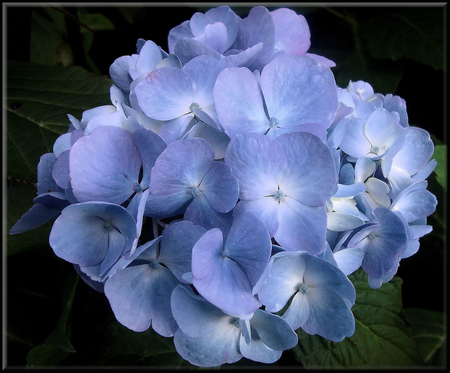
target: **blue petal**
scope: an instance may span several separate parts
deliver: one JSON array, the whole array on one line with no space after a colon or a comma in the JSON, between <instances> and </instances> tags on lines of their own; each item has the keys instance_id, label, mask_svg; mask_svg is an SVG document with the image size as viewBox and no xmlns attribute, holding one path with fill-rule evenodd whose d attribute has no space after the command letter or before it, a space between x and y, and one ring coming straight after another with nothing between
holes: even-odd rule
<instances>
[{"instance_id":1,"label":"blue petal","mask_svg":"<svg viewBox=\"0 0 450 373\"><path fill-rule=\"evenodd\" d=\"M270 61L274 54L275 32L275 28L273 19L268 10L262 6L257 6L251 9L247 17L239 21L239 27L237 36L235 41L231 48L240 50L244 50L261 42L263 43L263 47L256 60L249 68L252 70L259 70Z\"/></svg>"},{"instance_id":2,"label":"blue petal","mask_svg":"<svg viewBox=\"0 0 450 373\"><path fill-rule=\"evenodd\" d=\"M172 67L161 67L150 72L145 79L138 83L134 88L135 93L139 106L145 114L154 119L159 120L168 120L176 118L187 113L192 102L192 83L187 74L178 68Z\"/></svg>"},{"instance_id":3,"label":"blue petal","mask_svg":"<svg viewBox=\"0 0 450 373\"><path fill-rule=\"evenodd\" d=\"M239 185L239 198L243 200L250 200L266 196L272 195L278 190L279 180L286 163L286 158L282 144L264 135L247 133L249 134L239 135L230 141L225 157L225 163L231 167L233 175L237 178Z\"/></svg>"},{"instance_id":4,"label":"blue petal","mask_svg":"<svg viewBox=\"0 0 450 373\"><path fill-rule=\"evenodd\" d=\"M199 293L210 302L227 313L238 317L243 316L244 318L251 314L262 305L260 304L252 294L252 289L251 284L244 270L239 263L227 255L227 251L223 251L223 238L220 229L213 228L203 235L193 248L192 259L193 284Z\"/></svg>"},{"instance_id":5,"label":"blue petal","mask_svg":"<svg viewBox=\"0 0 450 373\"><path fill-rule=\"evenodd\" d=\"M237 180L231 173L231 169L227 164L219 162L213 162L213 163L201 182L199 188L205 195L216 211L223 213L225 213L233 209L237 202L239 193L239 188Z\"/></svg>"},{"instance_id":6,"label":"blue petal","mask_svg":"<svg viewBox=\"0 0 450 373\"><path fill-rule=\"evenodd\" d=\"M338 101L336 84L331 70L311 58L303 55L301 56L278 56L265 66L261 73L261 87L267 107L269 117L277 118L280 128L291 128L303 123L316 123L327 128L333 123L338 107Z\"/></svg>"},{"instance_id":7,"label":"blue petal","mask_svg":"<svg viewBox=\"0 0 450 373\"><path fill-rule=\"evenodd\" d=\"M53 218L60 214L60 210L53 208L47 206L40 203L36 203L17 221L9 231L11 235L22 233L29 230L36 228L49 221Z\"/></svg>"},{"instance_id":8,"label":"blue petal","mask_svg":"<svg viewBox=\"0 0 450 373\"><path fill-rule=\"evenodd\" d=\"M155 163L157 158L166 148L166 144L163 139L151 130L143 129L139 129L133 133L133 141L140 156L142 164L143 175L140 183L143 188L148 188L150 181L150 173Z\"/></svg>"},{"instance_id":9,"label":"blue petal","mask_svg":"<svg viewBox=\"0 0 450 373\"><path fill-rule=\"evenodd\" d=\"M139 155L133 143L133 134L121 128L110 126L102 126L92 131L90 135L81 138L71 147L69 163L71 183L74 194L79 202L94 201L102 201L120 204L126 200L134 192L134 188L138 181L141 164Z\"/></svg>"},{"instance_id":10,"label":"blue petal","mask_svg":"<svg viewBox=\"0 0 450 373\"><path fill-rule=\"evenodd\" d=\"M285 249L291 251L306 251L316 255L321 253L325 248L327 224L327 218L325 205L313 207L303 204L291 198L287 197L279 204L278 220L279 226L274 236L275 240Z\"/></svg>"},{"instance_id":11,"label":"blue petal","mask_svg":"<svg viewBox=\"0 0 450 373\"><path fill-rule=\"evenodd\" d=\"M269 122L264 110L264 106L262 94L258 83L252 72L246 68L230 67L221 72L218 77L213 90L215 106L218 119L228 136L232 138L238 134L247 132L264 134L269 129Z\"/></svg>"},{"instance_id":12,"label":"blue petal","mask_svg":"<svg viewBox=\"0 0 450 373\"><path fill-rule=\"evenodd\" d=\"M170 297L173 290L179 283L171 273L165 267L152 268L147 264L130 266L118 272L106 281L104 290L116 318L121 324L134 331L139 332L147 330L151 323L153 329L159 334L166 337L172 337L178 327L171 313L170 302Z\"/></svg>"},{"instance_id":13,"label":"blue petal","mask_svg":"<svg viewBox=\"0 0 450 373\"><path fill-rule=\"evenodd\" d=\"M226 363L233 363L241 359L242 356L239 351L238 344L240 334L240 330L234 323L237 319L224 313L214 306L189 290L179 286L175 288L172 294L171 301L172 313L180 329L175 333L174 341L177 352L186 360L195 365L205 367L219 366Z\"/></svg>"},{"instance_id":14,"label":"blue petal","mask_svg":"<svg viewBox=\"0 0 450 373\"><path fill-rule=\"evenodd\" d=\"M255 285L261 276L270 258L272 246L269 234L263 223L253 213L244 213L234 218L233 224L230 231L225 244L224 251L228 257L234 260L239 264L246 274L249 280L251 285Z\"/></svg>"},{"instance_id":15,"label":"blue petal","mask_svg":"<svg viewBox=\"0 0 450 373\"><path fill-rule=\"evenodd\" d=\"M360 242L356 247L359 247L365 251L364 258L362 262L362 267L366 273L373 277L377 278L381 277L394 269L397 264L398 258L407 248L408 238L405 224L402 221L395 213L385 208L380 207L374 210L375 215L381 226L375 228L372 233Z\"/></svg>"},{"instance_id":16,"label":"blue petal","mask_svg":"<svg viewBox=\"0 0 450 373\"><path fill-rule=\"evenodd\" d=\"M66 207L58 218L54 223L49 237L50 245L57 256L69 262L83 266L90 266L99 264L107 257L108 250L113 249L117 257L127 252L131 249L136 237L136 222L129 212L125 208L113 204L97 202L86 202L88 203L73 204ZM120 233L123 237L117 241L116 235Z\"/></svg>"},{"instance_id":17,"label":"blue petal","mask_svg":"<svg viewBox=\"0 0 450 373\"><path fill-rule=\"evenodd\" d=\"M220 72L226 68L231 66L231 64L225 57L218 55L203 55L194 58L183 66L183 70L189 77L192 83L193 87L192 93L193 97L193 101L199 104L201 108L205 107L214 102L213 95L213 89Z\"/></svg>"},{"instance_id":18,"label":"blue petal","mask_svg":"<svg viewBox=\"0 0 450 373\"><path fill-rule=\"evenodd\" d=\"M309 317L301 327L305 332L312 335L317 334L333 342L340 342L346 337L351 337L355 331L355 319L350 309L344 300L332 290L325 288L311 288L306 296L309 308Z\"/></svg>"},{"instance_id":19,"label":"blue petal","mask_svg":"<svg viewBox=\"0 0 450 373\"><path fill-rule=\"evenodd\" d=\"M304 54L309 48L311 43L310 40L310 32L308 24L304 16L298 14L293 10L285 8L280 8L270 12L274 22L275 28L275 51L284 51L290 55L297 55Z\"/></svg>"},{"instance_id":20,"label":"blue petal","mask_svg":"<svg viewBox=\"0 0 450 373\"><path fill-rule=\"evenodd\" d=\"M298 338L296 334L292 329L281 317L262 310L256 310L250 322L251 326L256 330L263 343L271 349L281 351L290 349L296 346L298 342Z\"/></svg>"},{"instance_id":21,"label":"blue petal","mask_svg":"<svg viewBox=\"0 0 450 373\"><path fill-rule=\"evenodd\" d=\"M227 236L232 224L233 216L232 212L222 213L217 212L203 193L201 193L197 196L196 196L187 208L184 214L184 219L188 220L206 229L219 228L225 237Z\"/></svg>"},{"instance_id":22,"label":"blue petal","mask_svg":"<svg viewBox=\"0 0 450 373\"><path fill-rule=\"evenodd\" d=\"M264 284L258 286L262 286L262 288L258 293L258 298L265 307L268 312L278 312L286 305L293 294L295 294L298 289L298 284L303 282L303 277L306 266L304 261L299 255L292 253L284 253L273 256L271 260L272 264L267 275L268 276Z\"/></svg>"},{"instance_id":23,"label":"blue petal","mask_svg":"<svg viewBox=\"0 0 450 373\"><path fill-rule=\"evenodd\" d=\"M158 261L168 267L173 274L180 282L185 282L182 279L183 274L191 271L191 267L192 249L195 244L206 231L207 230L188 221L179 221L168 226L163 232L160 247L160 251Z\"/></svg>"},{"instance_id":24,"label":"blue petal","mask_svg":"<svg viewBox=\"0 0 450 373\"><path fill-rule=\"evenodd\" d=\"M212 148L206 140L198 138L181 140L169 144L162 154L157 159L151 173L151 180L149 188L152 194L160 195L165 194L186 192L189 193L192 188L198 187L207 172L210 168L214 160L214 152Z\"/></svg>"},{"instance_id":25,"label":"blue petal","mask_svg":"<svg viewBox=\"0 0 450 373\"><path fill-rule=\"evenodd\" d=\"M289 160L283 169L279 187L285 195L297 200L297 201L310 206L318 206L323 204L330 199L337 184L337 176L333 157L330 148L315 135L305 132L295 132L279 136L276 141L283 145L284 152Z\"/></svg>"}]
</instances>

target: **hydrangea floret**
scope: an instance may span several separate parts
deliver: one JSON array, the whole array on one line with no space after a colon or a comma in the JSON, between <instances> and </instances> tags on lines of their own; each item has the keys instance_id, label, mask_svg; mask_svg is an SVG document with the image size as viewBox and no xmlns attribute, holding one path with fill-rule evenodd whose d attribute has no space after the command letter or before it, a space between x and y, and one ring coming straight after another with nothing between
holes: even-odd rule
<instances>
[{"instance_id":1,"label":"hydrangea floret","mask_svg":"<svg viewBox=\"0 0 450 373\"><path fill-rule=\"evenodd\" d=\"M427 131L409 125L406 102L398 96L375 93L369 82L350 81L347 87L337 87L332 70L336 63L325 57L309 53L310 33L306 18L285 7L271 11L262 6L253 7L245 18L240 17L228 6L222 6L198 13L169 31L167 51L150 40L138 39L135 54L119 57L111 64L111 104L85 110L79 120L69 114L68 131L56 140L52 152L42 155L38 167L37 196L31 209L12 227L10 234L20 234L55 219L48 242L59 258L71 263L84 281L107 297L117 321L135 332L151 329L162 336L174 338L175 347L182 358L199 367L213 367L233 363L245 358L270 365L298 343L297 330L338 342L355 334L355 320L352 310L357 295L348 275L359 269L367 273L369 285L376 290L394 277L401 262L419 251L419 239L433 230L426 220L436 210L437 198L427 190L427 179L437 165L432 158L434 145Z\"/></svg>"}]
</instances>

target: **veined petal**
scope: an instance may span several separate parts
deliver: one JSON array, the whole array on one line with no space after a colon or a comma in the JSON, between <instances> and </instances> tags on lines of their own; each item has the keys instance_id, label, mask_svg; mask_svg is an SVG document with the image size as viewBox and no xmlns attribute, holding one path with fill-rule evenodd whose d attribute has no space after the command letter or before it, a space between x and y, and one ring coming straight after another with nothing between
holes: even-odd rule
<instances>
[{"instance_id":1,"label":"veined petal","mask_svg":"<svg viewBox=\"0 0 450 373\"><path fill-rule=\"evenodd\" d=\"M149 188L152 194L158 195L176 193L184 191L189 192L190 188L198 187L207 172L210 168L214 160L214 152L211 146L204 139L198 138L181 140L169 144L162 154L157 158L154 166L151 172L151 180Z\"/></svg>"},{"instance_id":2,"label":"veined petal","mask_svg":"<svg viewBox=\"0 0 450 373\"><path fill-rule=\"evenodd\" d=\"M119 322L128 328L134 331L139 332L147 330L151 324L154 331L163 336L168 337L173 336L177 328L177 325L172 315L170 305L170 297L173 290L179 283L168 269L160 266L157 268L151 268L147 263L142 265L130 266L116 273L106 281L104 290L115 316Z\"/></svg>"},{"instance_id":3,"label":"veined petal","mask_svg":"<svg viewBox=\"0 0 450 373\"><path fill-rule=\"evenodd\" d=\"M320 64L312 58L307 56L277 56L268 64L264 68L261 73L261 87L267 107L269 117L276 117L281 128L291 128L303 123L316 123L328 128L332 123L338 108L338 101L336 84L332 73L330 69Z\"/></svg>"},{"instance_id":4,"label":"veined petal","mask_svg":"<svg viewBox=\"0 0 450 373\"><path fill-rule=\"evenodd\" d=\"M237 202L239 193L239 188L237 180L231 173L231 169L227 164L219 162L213 162L213 163L208 171L205 175L200 185L200 189L205 195L213 206L218 212L225 213L233 209Z\"/></svg>"},{"instance_id":5,"label":"veined petal","mask_svg":"<svg viewBox=\"0 0 450 373\"><path fill-rule=\"evenodd\" d=\"M168 120L173 119L187 113L192 102L192 83L187 74L178 68L174 67L162 67L152 71L141 81L134 87L134 90L139 106L146 115L157 120Z\"/></svg>"},{"instance_id":6,"label":"veined petal","mask_svg":"<svg viewBox=\"0 0 450 373\"><path fill-rule=\"evenodd\" d=\"M327 225L327 218L325 205L314 207L303 204L291 198L287 197L279 204L278 220L279 226L274 236L275 240L285 249L291 251L306 251L315 255L319 254L325 249L325 245Z\"/></svg>"},{"instance_id":7,"label":"veined petal","mask_svg":"<svg viewBox=\"0 0 450 373\"><path fill-rule=\"evenodd\" d=\"M231 140L226 152L225 159L226 164L230 166L233 174L239 182L239 198L243 200L250 200L266 196L273 195L278 189L280 175L286 164L286 155L285 157L283 146L275 140L259 134L246 134L237 136Z\"/></svg>"},{"instance_id":8,"label":"veined petal","mask_svg":"<svg viewBox=\"0 0 450 373\"><path fill-rule=\"evenodd\" d=\"M138 181L141 164L139 154L133 142L133 135L128 131L118 127L108 126L97 127L89 136L83 136L72 146L69 159L70 177L74 195L79 202L96 201L102 201L119 204L125 201L134 192L134 188Z\"/></svg>"},{"instance_id":9,"label":"veined petal","mask_svg":"<svg viewBox=\"0 0 450 373\"><path fill-rule=\"evenodd\" d=\"M226 133L232 138L238 134L247 132L264 134L268 128L268 119L264 111L263 99L259 85L253 73L247 68L230 67L222 71L218 76L214 87L213 94L217 116Z\"/></svg>"},{"instance_id":10,"label":"veined petal","mask_svg":"<svg viewBox=\"0 0 450 373\"><path fill-rule=\"evenodd\" d=\"M285 195L290 197L304 204L312 206L318 206L324 204L332 195L337 183L337 176L333 157L330 148L316 136L306 132L296 132L283 135L277 138L277 142L282 144L288 161L283 169L279 187Z\"/></svg>"},{"instance_id":11,"label":"veined petal","mask_svg":"<svg viewBox=\"0 0 450 373\"><path fill-rule=\"evenodd\" d=\"M269 275L261 290L258 293L258 298L265 307L268 312L278 312L283 308L298 289L298 285L303 283L303 277L306 266L304 261L299 255L292 253L288 255L284 255L280 257L276 255L270 260L274 262L271 267Z\"/></svg>"},{"instance_id":12,"label":"veined petal","mask_svg":"<svg viewBox=\"0 0 450 373\"><path fill-rule=\"evenodd\" d=\"M193 284L197 290L203 297L226 313L239 317L247 317L260 307L261 305L252 294L251 284L246 274L240 264L223 252L223 240L221 230L214 228L203 235L193 248L192 259Z\"/></svg>"}]
</instances>

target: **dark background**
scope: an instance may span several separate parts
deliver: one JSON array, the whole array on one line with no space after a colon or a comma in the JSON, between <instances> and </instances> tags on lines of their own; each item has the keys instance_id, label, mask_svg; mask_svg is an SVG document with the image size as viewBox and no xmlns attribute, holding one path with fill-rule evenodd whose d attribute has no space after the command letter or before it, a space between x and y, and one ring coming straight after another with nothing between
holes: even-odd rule
<instances>
[{"instance_id":1,"label":"dark background","mask_svg":"<svg viewBox=\"0 0 450 373\"><path fill-rule=\"evenodd\" d=\"M337 67L332 69L335 73L338 85L345 88L350 78L354 81L361 79L372 84L376 92L397 94L406 100L410 124L424 128L432 134L436 143L446 143L446 75L443 64L440 70L413 58L379 59L372 57L364 42L360 45L369 69L363 70L359 64L348 65L356 48L355 36L355 25L364 25L374 18L382 18L393 12L404 12L403 8L358 6L354 7L335 7L330 10L323 7L304 7L288 6L307 19L312 34L310 52L324 55L336 62ZM7 323L15 326L15 332L9 341L8 366L26 366L26 355L31 348L41 343L55 327L62 310L61 297L68 277L73 271L73 267L55 257L50 247L15 254L8 257L7 274ZM167 36L170 29L187 20L197 11L203 12L209 9L185 5L166 6L147 6L129 7L125 10L115 6L101 7L88 7L89 12L104 14L115 26L114 30L96 31L89 54L101 74L108 75L109 66L120 56L136 53L137 38L150 39L167 51ZM421 238L421 248L416 255L402 261L397 275L403 280L403 307L415 307L442 312L446 307L444 236L446 202L443 191L432 175L429 181L431 191L436 194L439 201L437 216L444 224L432 216L429 221L435 228L434 234ZM84 299L84 302L74 302L72 313L72 343L77 349L77 354L72 354L64 363L68 365L88 365L94 360L95 344L101 344L103 328L115 319L106 297L80 281L76 290L76 299ZM6 17L7 31L5 60L30 62L31 16L36 7L8 7ZM76 19L77 9L73 7L63 7L66 14L67 39L73 50L74 64L89 69L82 50L80 27ZM441 7L429 8L407 8L413 19L421 14L446 18L446 10ZM376 79L376 71L391 71L400 72L401 78L396 81ZM287 351L279 362L281 366L293 363L292 357ZM238 15L245 16L250 7L231 7ZM355 23L351 24L339 15L351 16ZM443 24L438 22L436 26L444 31ZM342 64L346 69L338 69ZM269 10L277 8L268 6ZM442 48L447 47L443 41Z\"/></svg>"}]
</instances>

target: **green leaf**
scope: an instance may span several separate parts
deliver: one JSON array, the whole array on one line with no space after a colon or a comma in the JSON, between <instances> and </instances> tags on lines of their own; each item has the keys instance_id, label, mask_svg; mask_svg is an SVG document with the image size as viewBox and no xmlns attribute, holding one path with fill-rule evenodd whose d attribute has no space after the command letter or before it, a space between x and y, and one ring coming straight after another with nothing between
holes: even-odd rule
<instances>
[{"instance_id":1,"label":"green leaf","mask_svg":"<svg viewBox=\"0 0 450 373\"><path fill-rule=\"evenodd\" d=\"M361 25L362 36L366 41L369 49L374 58L397 60L403 58L410 58L422 63L430 65L437 70L443 70L444 57L443 53L444 49L444 7L425 7L419 8L415 7L413 8L390 9L381 16L379 15L371 18L368 22Z\"/></svg>"},{"instance_id":2,"label":"green leaf","mask_svg":"<svg viewBox=\"0 0 450 373\"><path fill-rule=\"evenodd\" d=\"M150 328L146 331L142 332L136 332L129 329L118 322L114 321L107 326L103 339L101 343L102 349L98 355L98 359L95 363L101 365L154 365L177 366L181 365L183 359L177 354L173 342L173 338L166 338L159 335Z\"/></svg>"},{"instance_id":3,"label":"green leaf","mask_svg":"<svg viewBox=\"0 0 450 373\"><path fill-rule=\"evenodd\" d=\"M53 144L57 137L67 131L70 123L67 114L71 114L80 120L83 111L102 105L110 104L109 91L112 81L104 76L96 76L79 67L45 66L30 63L8 62L7 67L7 98L4 102L4 109L6 113L7 129L7 171L9 176L30 182L36 182L36 168L41 155L52 151Z\"/></svg>"},{"instance_id":4,"label":"green leaf","mask_svg":"<svg viewBox=\"0 0 450 373\"><path fill-rule=\"evenodd\" d=\"M43 343L37 346L30 351L27 356L27 366L35 367L38 366L57 366L62 362L72 353L77 352L69 340L69 317L71 312L76 289L79 278L78 274L74 271L69 273L69 274L64 292L62 298L62 303L63 309L56 328L46 339Z\"/></svg>"},{"instance_id":5,"label":"green leaf","mask_svg":"<svg viewBox=\"0 0 450 373\"><path fill-rule=\"evenodd\" d=\"M437 165L434 171L436 174L436 179L441 186L447 191L447 145L441 144L443 145L435 145L434 153L431 159L435 159L437 161Z\"/></svg>"},{"instance_id":6,"label":"green leaf","mask_svg":"<svg viewBox=\"0 0 450 373\"><path fill-rule=\"evenodd\" d=\"M444 346L446 342L446 322L444 313L416 308L407 308L405 311L411 323L413 332L413 336L417 344L421 357L427 365L440 366L444 365L443 357L444 351Z\"/></svg>"},{"instance_id":7,"label":"green leaf","mask_svg":"<svg viewBox=\"0 0 450 373\"><path fill-rule=\"evenodd\" d=\"M64 15L53 7L41 7L33 9L32 16L31 44L30 49L30 62L40 64L52 66L56 65L60 63L64 66L68 66L73 64L73 59L72 50L66 39L67 37Z\"/></svg>"},{"instance_id":8,"label":"green leaf","mask_svg":"<svg viewBox=\"0 0 450 373\"><path fill-rule=\"evenodd\" d=\"M354 335L338 343L331 342L317 335L313 336L307 334L300 329L296 330L299 336L299 343L294 349L295 356L305 367L385 367L417 366L422 364L418 356L416 347L402 307L401 294L401 279L395 277L388 283L383 284L380 289L371 289L368 285L367 276L361 269L349 276L355 286L357 297L356 302L352 309L356 324Z\"/></svg>"}]
</instances>

